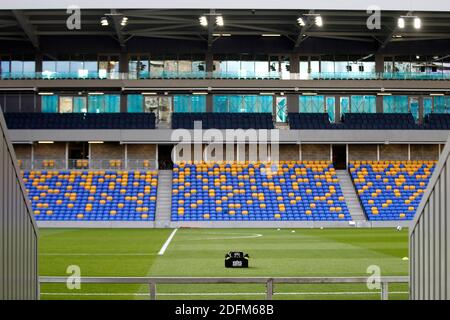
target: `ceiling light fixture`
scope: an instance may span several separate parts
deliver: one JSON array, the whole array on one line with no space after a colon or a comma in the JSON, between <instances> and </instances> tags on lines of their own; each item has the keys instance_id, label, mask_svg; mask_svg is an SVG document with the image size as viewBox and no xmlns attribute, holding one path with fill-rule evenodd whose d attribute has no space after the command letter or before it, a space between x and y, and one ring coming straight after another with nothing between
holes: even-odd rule
<instances>
[{"instance_id":1,"label":"ceiling light fixture","mask_svg":"<svg viewBox=\"0 0 450 320\"><path fill-rule=\"evenodd\" d=\"M415 17L414 20L414 28L416 29L420 29L421 27L421 19L417 17Z\"/></svg>"},{"instance_id":2,"label":"ceiling light fixture","mask_svg":"<svg viewBox=\"0 0 450 320\"><path fill-rule=\"evenodd\" d=\"M101 26L108 26L109 24L108 19L106 17L102 17L101 20Z\"/></svg>"},{"instance_id":3,"label":"ceiling light fixture","mask_svg":"<svg viewBox=\"0 0 450 320\"><path fill-rule=\"evenodd\" d=\"M206 17L207 16L201 16L200 18L199 16L199 21L201 26L205 27L208 26L208 21Z\"/></svg>"},{"instance_id":4,"label":"ceiling light fixture","mask_svg":"<svg viewBox=\"0 0 450 320\"><path fill-rule=\"evenodd\" d=\"M321 16L319 15L315 17L315 22L316 26L321 27L323 26L323 20Z\"/></svg>"},{"instance_id":5,"label":"ceiling light fixture","mask_svg":"<svg viewBox=\"0 0 450 320\"><path fill-rule=\"evenodd\" d=\"M222 16L220 15L218 16L216 16L216 25L220 27L224 26L224 21Z\"/></svg>"},{"instance_id":6,"label":"ceiling light fixture","mask_svg":"<svg viewBox=\"0 0 450 320\"><path fill-rule=\"evenodd\" d=\"M301 26L305 26L306 25L305 22L302 17L299 17L297 20L298 24Z\"/></svg>"}]
</instances>

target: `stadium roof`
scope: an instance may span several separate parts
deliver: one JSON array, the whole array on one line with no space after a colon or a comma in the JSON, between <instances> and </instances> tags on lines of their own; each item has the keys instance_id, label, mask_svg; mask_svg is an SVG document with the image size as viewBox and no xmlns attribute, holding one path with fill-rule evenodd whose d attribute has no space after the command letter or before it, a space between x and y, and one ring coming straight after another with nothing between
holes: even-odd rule
<instances>
[{"instance_id":1,"label":"stadium roof","mask_svg":"<svg viewBox=\"0 0 450 320\"><path fill-rule=\"evenodd\" d=\"M205 8L228 9L300 9L335 10L366 10L374 5L378 6L382 10L404 10L427 11L450 11L450 2L446 0L434 0L430 1L416 0L378 0L375 2L371 0L316 0L312 1L284 0L271 1L267 0L228 0L224 1L204 0L172 0L156 1L134 0L77 0L74 4L74 0L17 0L15 1L3 1L0 4L0 9L64 9L75 4L81 8L85 9L112 8L131 8L135 9L139 8L150 9L200 9Z\"/></svg>"},{"instance_id":2,"label":"stadium roof","mask_svg":"<svg viewBox=\"0 0 450 320\"><path fill-rule=\"evenodd\" d=\"M381 49L393 42L414 42L427 40L450 39L450 12L385 11L381 15L381 29L369 30L366 23L370 14L365 11L305 10L259 10L165 9L92 9L81 11L81 28L77 30L69 30L65 24L70 14L63 10L0 10L0 40L30 41L35 47L39 47L39 39L43 37L64 36L105 36L114 38L124 47L129 39L144 38L162 38L206 42L211 46L217 39L226 36L279 36L292 42L293 48L301 46L302 42L310 38L348 40L373 44ZM408 25L403 30L397 27L397 18L408 15L420 17L423 26L419 29L412 27L412 22L407 21ZM199 17L204 16L213 20L218 13L224 18L224 27L219 27L211 20L208 27L200 26ZM315 26L314 18L318 13L323 19L323 27ZM109 26L102 26L99 21L106 16L110 21ZM119 22L122 16L128 17L127 26L121 26ZM307 26L300 26L296 20L302 16Z\"/></svg>"}]
</instances>

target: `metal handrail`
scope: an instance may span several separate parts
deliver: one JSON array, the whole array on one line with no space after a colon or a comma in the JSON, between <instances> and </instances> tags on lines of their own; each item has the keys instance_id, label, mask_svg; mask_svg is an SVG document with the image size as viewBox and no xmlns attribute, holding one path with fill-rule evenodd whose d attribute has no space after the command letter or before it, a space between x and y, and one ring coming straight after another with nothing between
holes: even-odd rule
<instances>
[{"instance_id":1,"label":"metal handrail","mask_svg":"<svg viewBox=\"0 0 450 320\"><path fill-rule=\"evenodd\" d=\"M247 80L450 80L450 73L408 72L329 72L292 73L284 74L281 72L248 72L238 71L234 72L220 71L209 72L203 71L174 71L140 72L139 74L131 72L127 73L113 72L91 72L86 73L72 72L4 72L0 73L0 80L62 80L66 79L75 80L137 80L160 79L224 79Z\"/></svg>"},{"instance_id":2,"label":"metal handrail","mask_svg":"<svg viewBox=\"0 0 450 320\"><path fill-rule=\"evenodd\" d=\"M373 281L374 279L370 277L79 277L80 283L111 284L145 284L149 285L149 296L150 300L156 300L157 293L156 288L156 284L266 284L266 299L271 301L275 293L274 284L331 284L368 283ZM389 283L409 283L409 276L385 276L378 279L381 286L381 300L388 300L389 294ZM39 279L40 283L66 283L74 281L74 277L50 276L41 276Z\"/></svg>"}]
</instances>

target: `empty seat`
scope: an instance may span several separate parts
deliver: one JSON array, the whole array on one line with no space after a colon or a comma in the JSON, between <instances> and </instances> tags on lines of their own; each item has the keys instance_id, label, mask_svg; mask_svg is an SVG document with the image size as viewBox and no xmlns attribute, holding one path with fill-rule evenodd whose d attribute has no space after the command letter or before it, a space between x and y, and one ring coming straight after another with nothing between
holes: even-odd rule
<instances>
[{"instance_id":1,"label":"empty seat","mask_svg":"<svg viewBox=\"0 0 450 320\"><path fill-rule=\"evenodd\" d=\"M64 171L46 170L24 171L23 180L26 186L36 220L69 221L153 221L155 216L158 177L156 172L148 171Z\"/></svg>"},{"instance_id":2,"label":"empty seat","mask_svg":"<svg viewBox=\"0 0 450 320\"><path fill-rule=\"evenodd\" d=\"M172 210L171 217L172 221L310 221L345 221L351 219L339 182L332 164L326 161L282 161L278 163L247 162L219 163L206 162L196 163L176 163L173 170L172 193Z\"/></svg>"},{"instance_id":3,"label":"empty seat","mask_svg":"<svg viewBox=\"0 0 450 320\"><path fill-rule=\"evenodd\" d=\"M5 113L5 119L9 129L53 129L57 130L62 129L148 129L155 129L155 115L151 113L66 113L62 114L58 113Z\"/></svg>"},{"instance_id":4,"label":"empty seat","mask_svg":"<svg viewBox=\"0 0 450 320\"><path fill-rule=\"evenodd\" d=\"M350 163L349 170L358 195L363 208L369 220L412 220L433 172L436 162L434 161L354 161Z\"/></svg>"},{"instance_id":5,"label":"empty seat","mask_svg":"<svg viewBox=\"0 0 450 320\"><path fill-rule=\"evenodd\" d=\"M272 114L268 113L172 113L172 129L194 129L194 125L196 121L201 121L203 129L273 129L274 127L272 118Z\"/></svg>"}]
</instances>

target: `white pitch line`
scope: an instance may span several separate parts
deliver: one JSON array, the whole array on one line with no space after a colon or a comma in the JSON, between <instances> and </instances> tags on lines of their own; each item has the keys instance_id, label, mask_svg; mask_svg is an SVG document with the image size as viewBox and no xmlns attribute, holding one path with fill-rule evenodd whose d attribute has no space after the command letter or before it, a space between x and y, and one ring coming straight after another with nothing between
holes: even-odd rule
<instances>
[{"instance_id":1,"label":"white pitch line","mask_svg":"<svg viewBox=\"0 0 450 320\"><path fill-rule=\"evenodd\" d=\"M234 292L232 293L158 293L158 296L229 296L262 295L266 295L266 292L246 292L238 293ZM274 295L364 295L369 294L378 295L382 293L378 291L373 292L284 292L274 293ZM78 296L148 296L148 293L58 293L54 292L48 293L42 292L41 295L52 295L59 296L57 295ZM406 294L410 292L405 291L397 291L395 292L389 292L389 294Z\"/></svg>"},{"instance_id":2,"label":"white pitch line","mask_svg":"<svg viewBox=\"0 0 450 320\"><path fill-rule=\"evenodd\" d=\"M176 233L178 229L174 229L162 247L158 253L158 255L164 255L164 254L166 250Z\"/></svg>"}]
</instances>

